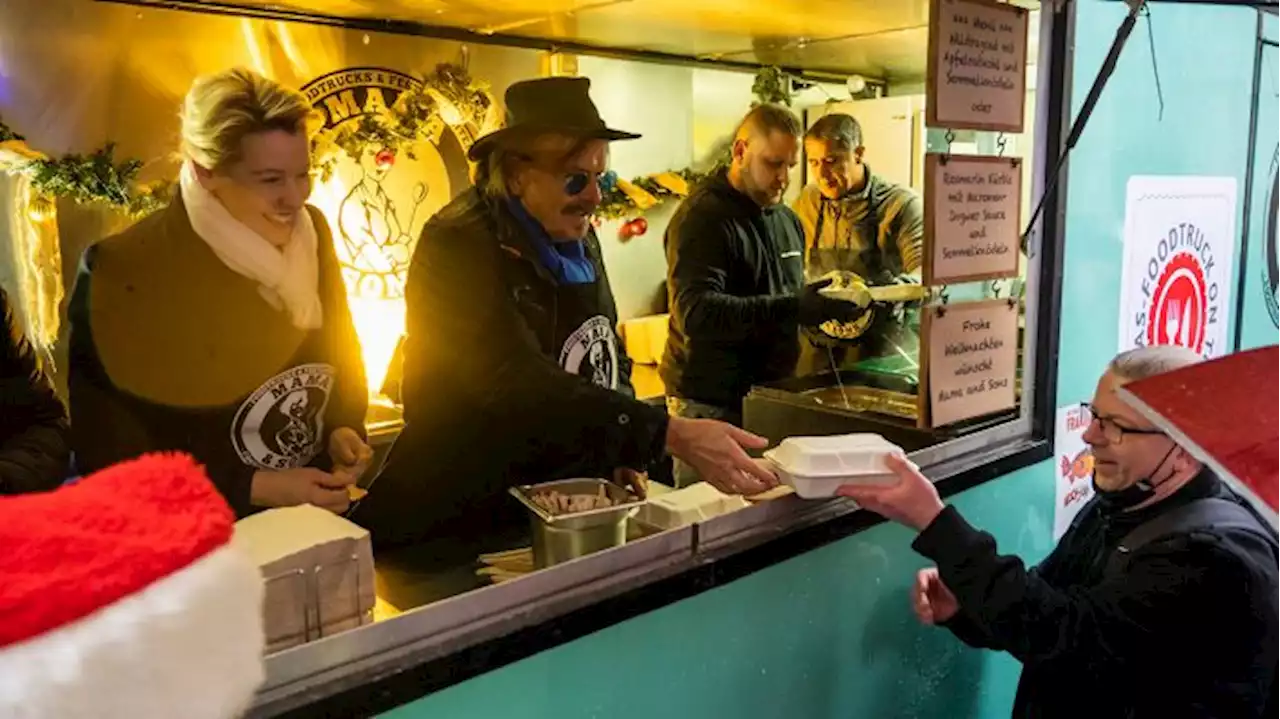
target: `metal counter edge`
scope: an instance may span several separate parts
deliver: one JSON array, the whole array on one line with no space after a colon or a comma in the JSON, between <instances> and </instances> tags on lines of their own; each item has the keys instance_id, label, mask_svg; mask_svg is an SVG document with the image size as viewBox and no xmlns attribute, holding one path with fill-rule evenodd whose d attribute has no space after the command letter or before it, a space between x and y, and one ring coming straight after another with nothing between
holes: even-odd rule
<instances>
[{"instance_id":1,"label":"metal counter edge","mask_svg":"<svg viewBox=\"0 0 1280 719\"><path fill-rule=\"evenodd\" d=\"M290 649L266 658L267 677L249 717L308 716L369 716L641 614L655 610L881 523L881 517L861 510L849 500L804 501L792 496L670 531L513 580L428 605L393 618ZM1023 437L932 465L926 469L945 497L1049 457L1049 443Z\"/></svg>"}]
</instances>

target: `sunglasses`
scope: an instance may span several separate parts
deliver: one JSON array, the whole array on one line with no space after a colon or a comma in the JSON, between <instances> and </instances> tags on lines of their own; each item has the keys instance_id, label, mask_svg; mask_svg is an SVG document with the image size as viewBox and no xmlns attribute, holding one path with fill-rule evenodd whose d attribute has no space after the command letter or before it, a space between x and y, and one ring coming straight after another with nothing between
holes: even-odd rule
<instances>
[{"instance_id":1,"label":"sunglasses","mask_svg":"<svg viewBox=\"0 0 1280 719\"><path fill-rule=\"evenodd\" d=\"M594 180L602 193L607 193L613 189L616 183L617 175L610 170L598 175L585 171L577 171L563 174L563 189L566 195L570 197L576 196L587 190ZM519 156L527 162L536 163L536 159L527 155Z\"/></svg>"},{"instance_id":2,"label":"sunglasses","mask_svg":"<svg viewBox=\"0 0 1280 719\"><path fill-rule=\"evenodd\" d=\"M564 190L567 196L575 196L585 191L593 180L593 173L579 171L565 175ZM606 194L615 188L617 177L614 171L610 170L594 176L594 180L601 192Z\"/></svg>"}]
</instances>

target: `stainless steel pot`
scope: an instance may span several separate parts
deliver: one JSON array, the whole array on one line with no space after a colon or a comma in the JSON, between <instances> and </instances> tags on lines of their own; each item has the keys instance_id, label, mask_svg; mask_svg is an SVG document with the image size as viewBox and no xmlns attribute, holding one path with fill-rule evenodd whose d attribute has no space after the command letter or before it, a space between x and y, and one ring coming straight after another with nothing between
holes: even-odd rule
<instances>
[{"instance_id":1,"label":"stainless steel pot","mask_svg":"<svg viewBox=\"0 0 1280 719\"><path fill-rule=\"evenodd\" d=\"M602 479L567 479L538 484L512 487L509 492L527 508L531 514L532 545L535 568L544 568L596 552L623 545L627 538L628 520L636 514L643 501L627 489ZM598 495L602 489L615 502L614 506L569 514L552 515L533 501L532 497L540 492L553 491L571 495L579 494Z\"/></svg>"}]
</instances>

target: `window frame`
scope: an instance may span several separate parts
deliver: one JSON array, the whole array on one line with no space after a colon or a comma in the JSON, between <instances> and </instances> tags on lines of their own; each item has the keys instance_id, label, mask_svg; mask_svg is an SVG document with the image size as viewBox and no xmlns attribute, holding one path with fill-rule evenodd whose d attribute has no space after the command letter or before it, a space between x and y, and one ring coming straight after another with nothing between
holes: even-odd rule
<instances>
[{"instance_id":1,"label":"window frame","mask_svg":"<svg viewBox=\"0 0 1280 719\"><path fill-rule=\"evenodd\" d=\"M367 715L390 709L478 675L691 596L859 532L885 521L845 499L818 502L792 501L769 502L647 538L521 578L433 603L391 618L269 655L265 661L268 675L248 716L314 716L317 711ZM1064 167L1028 248L1026 315L1021 412L1009 422L915 452L911 456L946 497L1051 457L1058 369L1059 313L1062 303L1062 266L1067 181ZM1038 200L1063 147L1070 123L1070 93L1075 4L1042 4L1038 74L1032 197Z\"/></svg>"}]
</instances>

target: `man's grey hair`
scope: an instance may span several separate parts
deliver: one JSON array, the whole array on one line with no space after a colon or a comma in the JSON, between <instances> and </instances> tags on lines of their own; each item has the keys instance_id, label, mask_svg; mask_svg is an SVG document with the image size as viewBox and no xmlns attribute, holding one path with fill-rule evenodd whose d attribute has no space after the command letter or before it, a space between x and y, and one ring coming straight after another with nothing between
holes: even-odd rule
<instances>
[{"instance_id":1,"label":"man's grey hair","mask_svg":"<svg viewBox=\"0 0 1280 719\"><path fill-rule=\"evenodd\" d=\"M509 169L519 154L510 147L502 145L495 147L478 161L474 169L473 182L483 195L497 199L504 199L509 197L510 191L508 180Z\"/></svg>"},{"instance_id":2,"label":"man's grey hair","mask_svg":"<svg viewBox=\"0 0 1280 719\"><path fill-rule=\"evenodd\" d=\"M1189 349L1175 345L1150 345L1129 350L1118 354L1108 365L1107 371L1125 383L1143 379L1203 362L1204 358L1199 354Z\"/></svg>"},{"instance_id":3,"label":"man's grey hair","mask_svg":"<svg viewBox=\"0 0 1280 719\"><path fill-rule=\"evenodd\" d=\"M809 129L805 135L805 140L816 140L826 142L834 146L838 150L844 152L850 152L859 147L863 146L863 135L861 126L853 116L842 113L832 113L819 118Z\"/></svg>"}]
</instances>

